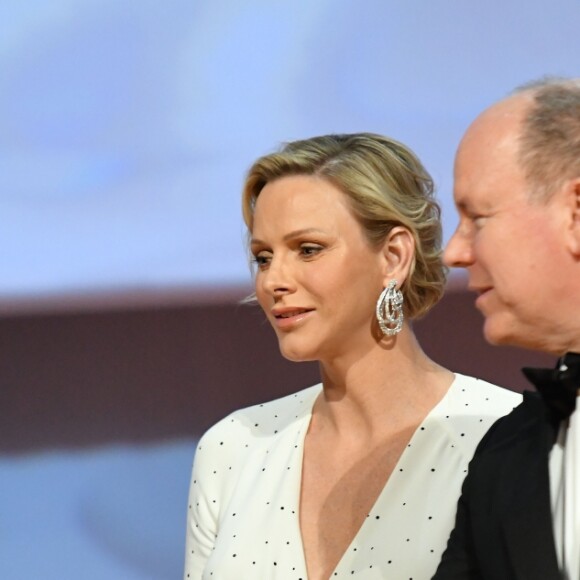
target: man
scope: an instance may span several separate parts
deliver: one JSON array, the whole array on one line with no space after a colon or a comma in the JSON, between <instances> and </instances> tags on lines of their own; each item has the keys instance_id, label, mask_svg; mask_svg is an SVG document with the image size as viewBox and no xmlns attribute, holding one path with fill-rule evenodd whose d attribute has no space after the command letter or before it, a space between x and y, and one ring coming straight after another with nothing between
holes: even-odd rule
<instances>
[{"instance_id":1,"label":"man","mask_svg":"<svg viewBox=\"0 0 580 580\"><path fill-rule=\"evenodd\" d=\"M470 289L477 293L476 305L485 317L484 334L489 343L520 346L561 356L555 371L523 369L541 393L525 393L524 402L509 415L497 422L482 440L471 463L458 506L457 520L434 579L529 580L580 579L580 413L574 412L580 372L580 344L580 80L553 79L530 84L483 112L467 130L456 155L454 195L460 222L444 253L447 265L467 268Z\"/></svg>"}]
</instances>

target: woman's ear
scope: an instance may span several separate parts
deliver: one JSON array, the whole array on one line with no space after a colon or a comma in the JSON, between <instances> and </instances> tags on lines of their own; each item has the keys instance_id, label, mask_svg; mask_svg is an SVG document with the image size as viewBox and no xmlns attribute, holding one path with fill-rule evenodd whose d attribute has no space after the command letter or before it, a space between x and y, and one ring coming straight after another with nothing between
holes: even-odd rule
<instances>
[{"instance_id":1,"label":"woman's ear","mask_svg":"<svg viewBox=\"0 0 580 580\"><path fill-rule=\"evenodd\" d=\"M388 234L383 244L382 251L384 262L384 286L386 287L389 281L394 278L398 281L399 288L407 278L415 258L415 242L413 236L409 230L402 226L395 226Z\"/></svg>"}]
</instances>

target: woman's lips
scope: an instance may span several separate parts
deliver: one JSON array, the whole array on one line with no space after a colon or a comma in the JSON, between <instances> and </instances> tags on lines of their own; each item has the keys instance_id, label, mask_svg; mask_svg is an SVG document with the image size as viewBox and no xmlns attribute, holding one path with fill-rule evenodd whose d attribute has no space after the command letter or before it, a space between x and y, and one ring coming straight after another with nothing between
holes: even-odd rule
<instances>
[{"instance_id":1,"label":"woman's lips","mask_svg":"<svg viewBox=\"0 0 580 580\"><path fill-rule=\"evenodd\" d=\"M310 316L314 309L295 308L297 309L289 309L281 311L273 311L275 327L282 329L288 329L300 323Z\"/></svg>"}]
</instances>

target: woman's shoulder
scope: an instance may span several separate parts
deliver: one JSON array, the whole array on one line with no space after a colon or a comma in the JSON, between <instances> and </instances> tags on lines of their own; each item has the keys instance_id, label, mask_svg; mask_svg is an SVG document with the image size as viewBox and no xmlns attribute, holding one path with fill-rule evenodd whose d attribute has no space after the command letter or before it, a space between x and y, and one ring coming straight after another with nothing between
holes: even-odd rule
<instances>
[{"instance_id":1,"label":"woman's shoulder","mask_svg":"<svg viewBox=\"0 0 580 580\"><path fill-rule=\"evenodd\" d=\"M233 412L216 423L203 435L200 444L218 441L218 443L225 439L253 439L277 434L288 426L306 415L310 414L315 400L322 389L322 384L317 384L291 394L266 402L246 407Z\"/></svg>"},{"instance_id":2,"label":"woman's shoulder","mask_svg":"<svg viewBox=\"0 0 580 580\"><path fill-rule=\"evenodd\" d=\"M195 452L193 481L210 481L213 490L219 489L222 498L230 493L241 472L248 469L256 457L262 458L272 444L284 445L288 434L292 432L291 426L310 415L315 398L322 389L322 385L315 385L296 393L268 402L251 406L235 411L218 422L206 431L199 441Z\"/></svg>"},{"instance_id":3,"label":"woman's shoulder","mask_svg":"<svg viewBox=\"0 0 580 580\"><path fill-rule=\"evenodd\" d=\"M507 388L490 383L482 379L457 373L455 373L455 379L449 393L451 398L460 404L463 411L467 412L471 411L479 414L488 412L493 413L498 413L502 415L510 411L522 402L522 395Z\"/></svg>"},{"instance_id":4,"label":"woman's shoulder","mask_svg":"<svg viewBox=\"0 0 580 580\"><path fill-rule=\"evenodd\" d=\"M448 439L456 453L461 453L467 458L471 458L477 444L487 431L495 422L499 418L508 414L521 403L522 396L510 390L490 383L484 380L456 373L455 379L446 395L429 417L426 424L431 430L435 429L443 437Z\"/></svg>"}]
</instances>

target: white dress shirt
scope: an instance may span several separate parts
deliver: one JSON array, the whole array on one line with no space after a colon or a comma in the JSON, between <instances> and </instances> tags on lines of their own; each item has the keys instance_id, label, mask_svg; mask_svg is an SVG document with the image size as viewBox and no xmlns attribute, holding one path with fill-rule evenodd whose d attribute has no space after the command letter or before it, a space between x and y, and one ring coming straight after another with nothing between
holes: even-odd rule
<instances>
[{"instance_id":1,"label":"white dress shirt","mask_svg":"<svg viewBox=\"0 0 580 580\"><path fill-rule=\"evenodd\" d=\"M578 580L580 576L580 420L578 412L574 412L567 421L562 421L559 431L557 440L550 453L549 466L551 501L556 549L559 565L565 580Z\"/></svg>"}]
</instances>

